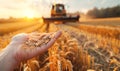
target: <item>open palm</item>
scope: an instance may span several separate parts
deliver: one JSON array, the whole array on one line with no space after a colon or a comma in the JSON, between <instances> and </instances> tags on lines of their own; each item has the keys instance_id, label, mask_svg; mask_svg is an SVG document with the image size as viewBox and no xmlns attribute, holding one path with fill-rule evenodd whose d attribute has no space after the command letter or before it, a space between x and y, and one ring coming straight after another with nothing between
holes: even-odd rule
<instances>
[{"instance_id":1,"label":"open palm","mask_svg":"<svg viewBox=\"0 0 120 71\"><path fill-rule=\"evenodd\" d=\"M26 33L19 34L13 37L11 42L10 43L4 50L4 51L0 56L1 56L1 60L0 58L1 62L3 58L4 59L3 62L0 63L3 64L3 66L1 66L0 64L1 67L0 68L4 68L3 69L5 68L4 66L6 64L6 62L8 66L5 66L9 69L6 69L6 71L8 70L9 71L10 68L11 70L22 61L27 60L31 58L41 54L45 52L45 50L46 52L48 48L50 48L61 34L61 31L57 31L59 32L56 32L53 38L45 45L39 46L41 47L29 48L30 47L23 48L24 43L29 39L30 34L24 34ZM45 33L45 37L46 36L47 36L51 33ZM42 34L40 35L44 35L44 33ZM8 64L7 62L8 62L9 62ZM5 71L4 69L3 71Z\"/></svg>"},{"instance_id":2,"label":"open palm","mask_svg":"<svg viewBox=\"0 0 120 71\"><path fill-rule=\"evenodd\" d=\"M21 61L29 59L42 53L46 51L47 51L47 49L53 45L56 40L61 34L60 30L59 32L56 32L54 38L53 38L45 45L39 47L33 48L25 47L27 48L22 48L22 43L23 45L26 41L27 40L29 39L29 35L27 34L20 34L14 37L13 37L12 41L14 42L12 43L16 45L17 44L18 47L17 48L15 47L11 48L16 50L13 51L15 51L14 56L17 61ZM49 33L47 33L46 32L46 37L47 35L48 34L49 36ZM45 35L43 34L45 33L41 34L41 35ZM16 42L17 43L15 43L15 42Z\"/></svg>"}]
</instances>

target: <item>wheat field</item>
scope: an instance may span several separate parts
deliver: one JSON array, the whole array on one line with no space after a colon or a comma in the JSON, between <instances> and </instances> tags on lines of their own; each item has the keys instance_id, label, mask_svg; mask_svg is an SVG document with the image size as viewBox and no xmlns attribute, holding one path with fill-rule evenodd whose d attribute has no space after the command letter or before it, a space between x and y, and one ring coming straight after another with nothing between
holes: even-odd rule
<instances>
[{"instance_id":1,"label":"wheat field","mask_svg":"<svg viewBox=\"0 0 120 71\"><path fill-rule=\"evenodd\" d=\"M47 24L37 24L31 27L24 28L13 32L11 32L2 36L0 36L0 48L3 49L10 41L12 36L13 36L16 34L24 32L28 33L33 32L40 32L38 33L47 32L54 32L58 30L62 30L62 35L55 43L46 53L39 56L33 58L27 61L21 62L21 64L13 71L120 71L120 32L119 27L115 28L110 26L102 26L102 28L99 24L96 28L96 25L89 25L76 23L58 24L51 23L49 27L50 28L47 28ZM98 22L99 23L100 19Z\"/></svg>"}]
</instances>

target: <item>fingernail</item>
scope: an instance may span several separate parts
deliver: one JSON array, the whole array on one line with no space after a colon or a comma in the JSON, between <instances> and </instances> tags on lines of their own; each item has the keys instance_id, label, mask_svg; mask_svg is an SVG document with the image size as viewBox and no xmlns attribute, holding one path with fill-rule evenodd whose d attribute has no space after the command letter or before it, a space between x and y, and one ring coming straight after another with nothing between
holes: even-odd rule
<instances>
[{"instance_id":1,"label":"fingernail","mask_svg":"<svg viewBox=\"0 0 120 71\"><path fill-rule=\"evenodd\" d=\"M62 31L60 30L56 33L59 35L63 34L62 33Z\"/></svg>"},{"instance_id":2,"label":"fingernail","mask_svg":"<svg viewBox=\"0 0 120 71\"><path fill-rule=\"evenodd\" d=\"M55 33L55 38L61 37L59 36L62 34L62 30L61 32L60 30Z\"/></svg>"}]
</instances>

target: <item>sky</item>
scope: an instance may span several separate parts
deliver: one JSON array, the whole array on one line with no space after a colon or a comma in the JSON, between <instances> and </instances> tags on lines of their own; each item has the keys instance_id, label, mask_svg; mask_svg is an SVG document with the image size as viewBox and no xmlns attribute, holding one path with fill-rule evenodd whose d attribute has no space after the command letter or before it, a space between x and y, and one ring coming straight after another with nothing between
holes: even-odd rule
<instances>
[{"instance_id":1,"label":"sky","mask_svg":"<svg viewBox=\"0 0 120 71\"><path fill-rule=\"evenodd\" d=\"M67 12L74 12L78 11L86 13L89 10L95 7L100 8L105 8L114 6L119 5L120 5L120 0L0 0L0 18L9 18L10 16L13 17L18 18L27 16L29 17L33 17L50 16L50 11L52 4L57 3L61 3L65 4L65 6L67 10Z\"/></svg>"}]
</instances>

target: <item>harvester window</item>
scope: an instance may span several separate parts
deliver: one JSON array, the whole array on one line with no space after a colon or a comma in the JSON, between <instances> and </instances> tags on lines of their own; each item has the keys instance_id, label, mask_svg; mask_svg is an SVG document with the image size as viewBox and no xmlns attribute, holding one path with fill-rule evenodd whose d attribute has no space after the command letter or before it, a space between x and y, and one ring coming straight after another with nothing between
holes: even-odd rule
<instances>
[{"instance_id":1,"label":"harvester window","mask_svg":"<svg viewBox=\"0 0 120 71\"><path fill-rule=\"evenodd\" d=\"M61 10L62 12L63 8L64 7L59 6L59 8L58 6L59 10Z\"/></svg>"},{"instance_id":2,"label":"harvester window","mask_svg":"<svg viewBox=\"0 0 120 71\"><path fill-rule=\"evenodd\" d=\"M63 7L61 6L56 6L55 9L57 13L62 12L63 11Z\"/></svg>"}]
</instances>

